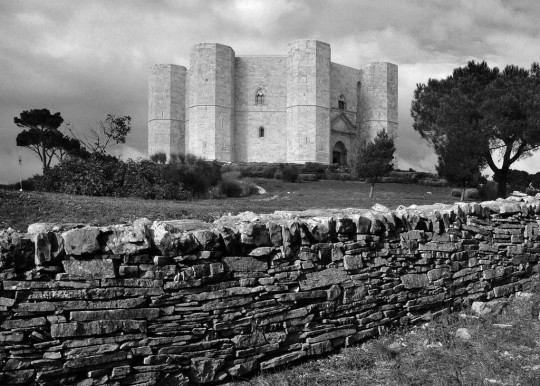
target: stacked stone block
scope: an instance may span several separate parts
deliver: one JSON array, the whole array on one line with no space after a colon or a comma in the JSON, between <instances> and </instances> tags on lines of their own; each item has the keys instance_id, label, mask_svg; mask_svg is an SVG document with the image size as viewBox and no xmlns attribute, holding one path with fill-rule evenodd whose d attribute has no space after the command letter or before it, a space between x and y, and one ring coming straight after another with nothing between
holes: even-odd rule
<instances>
[{"instance_id":1,"label":"stacked stone block","mask_svg":"<svg viewBox=\"0 0 540 386\"><path fill-rule=\"evenodd\" d=\"M213 224L193 220L161 221L137 220L131 225L93 227L80 224L33 224L25 234L9 231L0 232L0 384L160 385L216 382L265 370L356 343L387 329L427 320L475 301L496 298L527 288L538 279L538 260L540 256L540 200L529 200L412 207L390 211L378 205L371 210L280 212L270 215L243 214L219 219Z\"/></svg>"}]
</instances>

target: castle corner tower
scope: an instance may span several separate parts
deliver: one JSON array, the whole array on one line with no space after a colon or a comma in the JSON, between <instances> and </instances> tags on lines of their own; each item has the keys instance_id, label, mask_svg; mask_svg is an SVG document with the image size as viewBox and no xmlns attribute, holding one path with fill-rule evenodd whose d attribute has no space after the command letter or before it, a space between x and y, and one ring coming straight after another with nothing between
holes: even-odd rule
<instances>
[{"instance_id":1,"label":"castle corner tower","mask_svg":"<svg viewBox=\"0 0 540 386\"><path fill-rule=\"evenodd\" d=\"M329 44L315 40L298 40L289 44L288 49L287 96L287 162L296 163L312 162L329 163L330 159L330 62L331 50Z\"/></svg>"},{"instance_id":2,"label":"castle corner tower","mask_svg":"<svg viewBox=\"0 0 540 386\"><path fill-rule=\"evenodd\" d=\"M171 64L158 64L150 67L149 91L148 126L148 155L151 156L158 153L164 153L169 160L171 155L175 153L184 152L185 144L185 124L186 120L185 111L186 83L186 68L182 66Z\"/></svg>"},{"instance_id":3,"label":"castle corner tower","mask_svg":"<svg viewBox=\"0 0 540 386\"><path fill-rule=\"evenodd\" d=\"M234 162L234 82L235 54L232 48L224 45L213 43L201 43L192 47L190 57L189 84L190 92L188 100L188 109L189 121L186 133L186 147L191 153L209 160L216 160L226 162Z\"/></svg>"}]
</instances>

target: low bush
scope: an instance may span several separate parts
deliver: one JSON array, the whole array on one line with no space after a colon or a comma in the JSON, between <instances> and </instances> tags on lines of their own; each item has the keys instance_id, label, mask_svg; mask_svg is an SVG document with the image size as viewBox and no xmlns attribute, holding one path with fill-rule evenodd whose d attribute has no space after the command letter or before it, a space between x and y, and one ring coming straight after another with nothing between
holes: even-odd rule
<instances>
[{"instance_id":1,"label":"low bush","mask_svg":"<svg viewBox=\"0 0 540 386\"><path fill-rule=\"evenodd\" d=\"M302 174L313 174L311 173L318 174L324 174L326 169L328 168L328 166L320 163L314 162L306 162L303 166L302 170Z\"/></svg>"},{"instance_id":2,"label":"low bush","mask_svg":"<svg viewBox=\"0 0 540 386\"><path fill-rule=\"evenodd\" d=\"M485 201L498 199L497 198L498 183L491 181L489 181L485 184L480 185L479 190L479 195L481 199Z\"/></svg>"},{"instance_id":3,"label":"low bush","mask_svg":"<svg viewBox=\"0 0 540 386\"><path fill-rule=\"evenodd\" d=\"M285 182L296 182L298 178L299 172L297 167L293 165L286 165L281 169L282 175L282 180Z\"/></svg>"},{"instance_id":4,"label":"low bush","mask_svg":"<svg viewBox=\"0 0 540 386\"><path fill-rule=\"evenodd\" d=\"M104 155L95 155L86 159L75 157L66 159L54 167L45 171L44 175L33 179L36 190L82 195L136 197L151 199L188 199L194 196L203 196L207 194L211 186L217 185L221 177L221 166L216 162L210 162L200 158L189 155L171 155L171 163L165 165L147 160L133 160L123 161L115 157Z\"/></svg>"},{"instance_id":5,"label":"low bush","mask_svg":"<svg viewBox=\"0 0 540 386\"><path fill-rule=\"evenodd\" d=\"M23 191L31 191L35 190L35 179L39 176L35 176L24 180L22 180L22 187ZM0 185L0 188L11 190L20 190L21 188L21 182L15 182L17 183L8 184L4 184Z\"/></svg>"},{"instance_id":6,"label":"low bush","mask_svg":"<svg viewBox=\"0 0 540 386\"><path fill-rule=\"evenodd\" d=\"M262 171L262 178L269 179L274 178L274 176L278 168L276 165L268 165L264 167Z\"/></svg>"},{"instance_id":7,"label":"low bush","mask_svg":"<svg viewBox=\"0 0 540 386\"><path fill-rule=\"evenodd\" d=\"M474 188L469 188L465 190L465 193L464 198L467 200L476 200L480 199L480 194L478 189Z\"/></svg>"},{"instance_id":8,"label":"low bush","mask_svg":"<svg viewBox=\"0 0 540 386\"><path fill-rule=\"evenodd\" d=\"M223 176L217 187L218 192L221 196L230 197L241 197L243 192L243 187L241 182L231 177Z\"/></svg>"},{"instance_id":9,"label":"low bush","mask_svg":"<svg viewBox=\"0 0 540 386\"><path fill-rule=\"evenodd\" d=\"M239 168L240 174L241 172L241 177L262 177L262 170L258 167L255 165L241 165Z\"/></svg>"},{"instance_id":10,"label":"low bush","mask_svg":"<svg viewBox=\"0 0 540 386\"><path fill-rule=\"evenodd\" d=\"M215 161L208 161L188 154L187 156L179 155L177 159L164 167L162 174L165 181L176 185L181 183L185 189L191 192L195 196L203 196L207 194L211 186L215 186L220 181L221 173L221 167L219 163Z\"/></svg>"}]
</instances>

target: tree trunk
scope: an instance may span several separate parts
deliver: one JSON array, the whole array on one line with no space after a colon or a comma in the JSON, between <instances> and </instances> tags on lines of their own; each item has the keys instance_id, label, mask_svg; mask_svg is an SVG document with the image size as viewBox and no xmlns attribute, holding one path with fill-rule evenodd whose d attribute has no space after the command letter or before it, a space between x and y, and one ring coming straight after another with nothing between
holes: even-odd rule
<instances>
[{"instance_id":1,"label":"tree trunk","mask_svg":"<svg viewBox=\"0 0 540 386\"><path fill-rule=\"evenodd\" d=\"M373 196L374 189L375 183L371 183L370 189L369 198L372 198Z\"/></svg>"},{"instance_id":2,"label":"tree trunk","mask_svg":"<svg viewBox=\"0 0 540 386\"><path fill-rule=\"evenodd\" d=\"M463 202L465 198L465 190L466 190L464 186L462 188L460 201L462 201Z\"/></svg>"},{"instance_id":3,"label":"tree trunk","mask_svg":"<svg viewBox=\"0 0 540 386\"><path fill-rule=\"evenodd\" d=\"M504 168L506 169L501 168L500 172L498 174L497 179L498 185L497 194L498 198L506 198L507 194L507 192L506 187L507 189L508 169L510 168Z\"/></svg>"}]
</instances>

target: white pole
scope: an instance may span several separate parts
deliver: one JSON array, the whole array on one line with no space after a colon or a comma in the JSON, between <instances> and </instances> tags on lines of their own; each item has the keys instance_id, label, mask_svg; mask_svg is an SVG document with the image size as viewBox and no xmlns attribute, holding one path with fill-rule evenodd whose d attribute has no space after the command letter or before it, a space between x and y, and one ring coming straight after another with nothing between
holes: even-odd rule
<instances>
[{"instance_id":1,"label":"white pole","mask_svg":"<svg viewBox=\"0 0 540 386\"><path fill-rule=\"evenodd\" d=\"M23 191L22 184L21 168L22 160L20 154L19 156L18 162L19 166L19 175L20 185L20 189L21 193Z\"/></svg>"}]
</instances>

